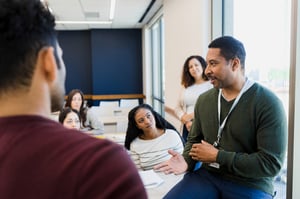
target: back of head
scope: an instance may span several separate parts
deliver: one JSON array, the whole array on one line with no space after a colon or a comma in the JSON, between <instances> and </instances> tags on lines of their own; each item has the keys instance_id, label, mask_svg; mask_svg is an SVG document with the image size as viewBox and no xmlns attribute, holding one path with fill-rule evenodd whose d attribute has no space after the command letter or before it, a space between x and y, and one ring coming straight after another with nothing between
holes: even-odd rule
<instances>
[{"instance_id":1,"label":"back of head","mask_svg":"<svg viewBox=\"0 0 300 199\"><path fill-rule=\"evenodd\" d=\"M46 46L52 46L56 50L56 43L55 22L54 18L47 8L42 4L40 0L0 0L0 59L0 96L15 89L27 89L31 84L35 64L39 50ZM59 64L56 52L55 51L56 61Z\"/></svg>"},{"instance_id":2,"label":"back of head","mask_svg":"<svg viewBox=\"0 0 300 199\"><path fill-rule=\"evenodd\" d=\"M220 52L221 54L227 61L234 58L239 58L242 68L246 67L245 66L245 64L246 52L243 43L236 39L230 36L223 36L213 40L208 46L210 48L220 48Z\"/></svg>"}]
</instances>

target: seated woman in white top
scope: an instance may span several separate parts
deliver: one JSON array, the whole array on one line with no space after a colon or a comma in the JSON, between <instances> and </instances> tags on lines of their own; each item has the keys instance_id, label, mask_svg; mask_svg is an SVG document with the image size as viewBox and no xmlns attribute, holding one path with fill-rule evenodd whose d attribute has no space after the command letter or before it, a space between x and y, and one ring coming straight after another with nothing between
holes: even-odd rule
<instances>
[{"instance_id":1,"label":"seated woman in white top","mask_svg":"<svg viewBox=\"0 0 300 199\"><path fill-rule=\"evenodd\" d=\"M96 115L95 116L91 110L90 112L90 108L84 107L84 96L82 91L78 89L74 89L69 92L66 102L65 107L70 107L78 111L80 115L81 121L81 130L91 134L96 135L104 133L104 126L102 122L98 119Z\"/></svg>"},{"instance_id":2,"label":"seated woman in white top","mask_svg":"<svg viewBox=\"0 0 300 199\"><path fill-rule=\"evenodd\" d=\"M128 149L131 156L138 169L146 170L153 169L153 165L154 166L170 158L168 151L170 149L177 151L179 153L183 153L183 141L180 134L176 130L173 125L169 123L160 115L154 111L152 107L146 104L141 104L130 111L128 115L128 126L126 134L125 142L125 146L127 150Z\"/></svg>"}]
</instances>

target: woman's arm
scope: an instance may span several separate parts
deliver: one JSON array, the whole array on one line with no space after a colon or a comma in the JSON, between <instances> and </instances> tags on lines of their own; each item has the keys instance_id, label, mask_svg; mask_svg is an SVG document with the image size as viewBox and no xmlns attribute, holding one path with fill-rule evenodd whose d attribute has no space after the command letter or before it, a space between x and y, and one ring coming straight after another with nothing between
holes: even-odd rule
<instances>
[{"instance_id":1,"label":"woman's arm","mask_svg":"<svg viewBox=\"0 0 300 199\"><path fill-rule=\"evenodd\" d=\"M94 113L89 109L87 112L87 118L86 123L92 128L91 133L95 135L102 134L104 133L104 125Z\"/></svg>"}]
</instances>

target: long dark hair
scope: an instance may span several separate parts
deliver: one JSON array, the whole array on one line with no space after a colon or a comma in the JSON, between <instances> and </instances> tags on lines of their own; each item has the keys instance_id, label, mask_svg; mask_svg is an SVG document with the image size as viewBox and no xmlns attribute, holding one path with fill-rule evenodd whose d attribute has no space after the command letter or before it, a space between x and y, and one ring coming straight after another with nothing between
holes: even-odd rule
<instances>
[{"instance_id":1,"label":"long dark hair","mask_svg":"<svg viewBox=\"0 0 300 199\"><path fill-rule=\"evenodd\" d=\"M82 99L82 103L80 107L79 113L80 117L81 122L82 120L82 126L84 127L88 127L84 125L86 124L85 123L87 119L87 107L84 107L84 95L82 91L78 89L74 89L70 91L66 100L66 102L65 107L69 107L72 108L71 106L72 100L74 95L78 93L80 94Z\"/></svg>"},{"instance_id":2,"label":"long dark hair","mask_svg":"<svg viewBox=\"0 0 300 199\"><path fill-rule=\"evenodd\" d=\"M166 120L149 105L147 104L140 104L131 110L128 114L128 125L126 133L125 141L125 145L124 143L126 149L130 150L130 145L133 140L140 135L143 134L143 131L137 127L137 124L135 120L135 116L137 111L142 108L150 110L154 117L156 123L156 127L159 129L172 129L176 131L179 134L174 126L171 124Z\"/></svg>"}]
</instances>

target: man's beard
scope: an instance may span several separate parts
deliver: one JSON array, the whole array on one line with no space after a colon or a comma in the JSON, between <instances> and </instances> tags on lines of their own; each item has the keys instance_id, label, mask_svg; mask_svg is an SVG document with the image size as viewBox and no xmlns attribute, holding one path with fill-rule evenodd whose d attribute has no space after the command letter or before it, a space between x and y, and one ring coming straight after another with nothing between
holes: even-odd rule
<instances>
[{"instance_id":1,"label":"man's beard","mask_svg":"<svg viewBox=\"0 0 300 199\"><path fill-rule=\"evenodd\" d=\"M56 90L52 90L51 93L51 111L53 112L60 111L63 107L64 99L65 89L63 88L57 88Z\"/></svg>"}]
</instances>

